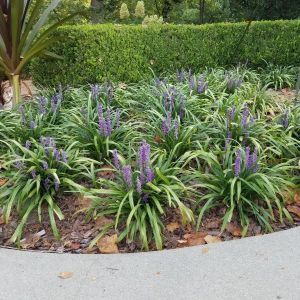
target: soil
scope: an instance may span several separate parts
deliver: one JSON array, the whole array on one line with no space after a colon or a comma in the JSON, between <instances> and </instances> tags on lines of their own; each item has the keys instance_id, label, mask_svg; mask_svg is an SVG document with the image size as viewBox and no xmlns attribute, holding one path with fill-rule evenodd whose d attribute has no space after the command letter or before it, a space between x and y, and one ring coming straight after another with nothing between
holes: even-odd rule
<instances>
[{"instance_id":1,"label":"soil","mask_svg":"<svg viewBox=\"0 0 300 300\"><path fill-rule=\"evenodd\" d=\"M103 226L114 221L104 217L96 219L85 220L85 214L82 210L86 209L90 203L88 199L72 195L58 199L58 204L61 208L64 215L65 219L61 221L57 220L57 226L62 237L59 241L54 238L46 210L42 219L42 224L38 220L36 214L31 215L23 232L23 238L20 242L19 249L28 250L61 253L75 253L79 254L96 253L123 253L136 252L140 251L139 244L126 242L125 240L120 243L116 244L116 240L118 232L113 229L108 232L95 246L89 248L90 243L97 235ZM186 226L182 225L178 211L175 209L168 210L163 222L166 228L164 234L164 249L171 249L233 240L242 238L242 229L238 224L236 219L229 223L226 230L221 231L222 216L223 216L226 208L219 208L210 211L205 217L198 232L190 225ZM17 247L9 241L18 223L17 215L13 215L7 225L3 221L3 217L0 216L0 247L13 248ZM294 202L287 206L294 218L294 224L286 222L282 224L275 221L272 225L274 231L285 230L300 225L300 194L296 194ZM260 226L253 220L250 223L249 230L246 236L253 236L265 234ZM150 245L150 250L155 250L155 245Z\"/></svg>"}]
</instances>

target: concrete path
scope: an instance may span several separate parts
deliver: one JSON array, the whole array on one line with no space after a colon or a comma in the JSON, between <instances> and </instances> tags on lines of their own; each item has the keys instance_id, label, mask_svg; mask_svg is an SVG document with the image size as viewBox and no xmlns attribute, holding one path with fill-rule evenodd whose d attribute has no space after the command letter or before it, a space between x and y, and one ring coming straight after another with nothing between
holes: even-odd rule
<instances>
[{"instance_id":1,"label":"concrete path","mask_svg":"<svg viewBox=\"0 0 300 300\"><path fill-rule=\"evenodd\" d=\"M271 299L300 300L300 228L295 228L287 231L268 235L221 243L167 251L135 254L105 255L51 254L0 249L0 300L42 300L95 299L99 300L122 299L138 300L149 299L158 299L249 300L267 300ZM62 279L58 277L60 272L73 272L73 276L68 279Z\"/></svg>"}]
</instances>

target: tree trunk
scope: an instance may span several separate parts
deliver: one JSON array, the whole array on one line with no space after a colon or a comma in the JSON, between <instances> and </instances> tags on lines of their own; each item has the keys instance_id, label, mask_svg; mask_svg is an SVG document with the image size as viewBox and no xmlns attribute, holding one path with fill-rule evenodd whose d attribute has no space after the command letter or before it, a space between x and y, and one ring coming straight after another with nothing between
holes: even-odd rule
<instances>
[{"instance_id":1,"label":"tree trunk","mask_svg":"<svg viewBox=\"0 0 300 300\"><path fill-rule=\"evenodd\" d=\"M13 107L17 105L20 101L21 94L20 81L20 75L11 75L10 78L9 78L12 89L13 95L12 101L12 105Z\"/></svg>"}]
</instances>

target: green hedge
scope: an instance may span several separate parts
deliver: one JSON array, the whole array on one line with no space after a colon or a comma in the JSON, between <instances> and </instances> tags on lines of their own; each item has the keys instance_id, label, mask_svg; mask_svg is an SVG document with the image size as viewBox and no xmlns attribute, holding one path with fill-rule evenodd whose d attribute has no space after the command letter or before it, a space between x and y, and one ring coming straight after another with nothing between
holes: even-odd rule
<instances>
[{"instance_id":1,"label":"green hedge","mask_svg":"<svg viewBox=\"0 0 300 300\"><path fill-rule=\"evenodd\" d=\"M60 29L57 33L58 41L52 50L65 58L59 61L40 59L33 62L31 66L31 74L36 82L45 85L70 84L74 85L88 83L100 82L107 78L114 81L135 82L152 76L152 71L156 74L169 73L181 68L190 68L195 71L207 66L211 67L226 66L247 61L250 66L258 66L264 64L263 60L280 65L299 65L300 55L300 20L294 21L269 21L253 22L243 42L239 44L247 25L246 23L223 23L198 26L190 25L168 25L149 27L122 25L97 25L67 26Z\"/></svg>"}]
</instances>

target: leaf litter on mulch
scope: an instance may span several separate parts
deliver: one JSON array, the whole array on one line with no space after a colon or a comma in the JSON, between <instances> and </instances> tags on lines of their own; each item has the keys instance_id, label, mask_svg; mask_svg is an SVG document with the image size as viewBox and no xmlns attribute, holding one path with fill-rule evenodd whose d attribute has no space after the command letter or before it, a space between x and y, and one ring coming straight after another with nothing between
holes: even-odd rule
<instances>
[{"instance_id":1,"label":"leaf litter on mulch","mask_svg":"<svg viewBox=\"0 0 300 300\"><path fill-rule=\"evenodd\" d=\"M57 242L52 233L50 223L46 209L42 217L42 225L38 220L36 213L31 215L25 228L20 243L20 248L26 250L48 251L60 253L76 253L80 254L93 253L119 253L136 252L140 251L140 246L138 242L129 242L125 240L117 244L117 241L119 232L115 231L113 227L107 231L105 235L98 240L93 247L89 247L93 239L98 235L102 228L110 224L113 224L114 220L106 217L102 217L97 219L86 220L83 210L88 207L90 203L89 199L75 195L69 195L62 198L58 199L58 204L61 208L65 217L62 221L57 220L57 226L61 235L61 239ZM242 238L242 229L238 222L236 215L223 232L221 231L222 219L226 208L214 208L204 217L199 231L197 231L190 225L183 225L178 209L167 209L166 214L162 220L165 226L164 235L164 249L171 249L198 245L202 245ZM300 193L296 193L294 198L288 204L287 208L295 220L295 224L274 222L272 225L274 231L279 231L300 225ZM16 247L9 241L18 223L16 214L12 215L8 224L4 222L1 209L0 212L0 245L7 247ZM251 220L247 236L252 236L264 234L262 228L253 220ZM150 244L150 250L155 250L155 244Z\"/></svg>"}]
</instances>

